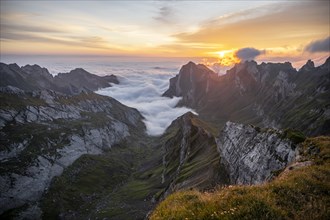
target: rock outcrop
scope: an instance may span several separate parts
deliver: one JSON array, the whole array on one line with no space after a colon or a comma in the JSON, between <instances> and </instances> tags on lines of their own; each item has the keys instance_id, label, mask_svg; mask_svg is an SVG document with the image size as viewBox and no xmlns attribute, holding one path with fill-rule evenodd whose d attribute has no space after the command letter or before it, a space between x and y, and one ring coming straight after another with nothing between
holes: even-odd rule
<instances>
[{"instance_id":1,"label":"rock outcrop","mask_svg":"<svg viewBox=\"0 0 330 220\"><path fill-rule=\"evenodd\" d=\"M189 112L174 120L163 136L166 140L162 147L164 149L164 153L162 159L163 164L162 183L166 185L163 196L165 197L171 193L180 189L194 188L205 189L211 188L218 184L222 184L223 185L228 183L228 175L220 162L221 160L220 156L217 152L216 144L212 128L192 113Z\"/></svg>"},{"instance_id":2,"label":"rock outcrop","mask_svg":"<svg viewBox=\"0 0 330 220\"><path fill-rule=\"evenodd\" d=\"M75 96L68 96L52 91L41 90L43 91L26 92L14 87L1 88L0 129L0 162L1 166L0 175L0 214L7 210L27 205L31 205L38 201L49 186L53 177L61 175L64 169L70 165L83 154L99 154L124 141L133 135L146 130L142 121L142 117L137 110L127 107L112 98L84 92ZM39 214L36 210L33 214Z\"/></svg>"},{"instance_id":3,"label":"rock outcrop","mask_svg":"<svg viewBox=\"0 0 330 220\"><path fill-rule=\"evenodd\" d=\"M165 185L164 197L177 190L193 188L204 189L211 188L216 185L239 184L255 184L262 183L270 179L275 173L284 168L297 157L296 144L304 139L302 138L296 140L290 136L295 132L284 131L268 128L262 128L230 122L228 122L218 136L214 128L191 113L186 113L174 121L163 136L166 140L164 145L162 181Z\"/></svg>"},{"instance_id":4,"label":"rock outcrop","mask_svg":"<svg viewBox=\"0 0 330 220\"><path fill-rule=\"evenodd\" d=\"M177 76L171 79L169 88L163 95L168 97L177 96L182 96L182 100L178 105L184 105L195 109L199 114L201 118L213 123L217 123L221 128L228 120L241 123L249 123L264 127L285 128L291 128L298 129L309 135L326 135L330 134L330 109L328 97L330 96L330 57L322 66L315 67L312 61L308 61L299 71L295 70L290 63L262 63L259 65L254 61L248 61L237 64L224 75L219 76L201 64L197 65L191 62L183 66ZM304 118L303 122L300 118Z\"/></svg>"},{"instance_id":5,"label":"rock outcrop","mask_svg":"<svg viewBox=\"0 0 330 220\"><path fill-rule=\"evenodd\" d=\"M229 122L228 121L217 139L217 146L222 159L222 162L226 168L229 175L231 184L258 184L270 179L273 175L275 171L282 170L295 159L297 153L295 149L295 145L290 140L286 138L283 131L271 129L264 129L260 132L260 128L249 125L245 125Z\"/></svg>"},{"instance_id":6,"label":"rock outcrop","mask_svg":"<svg viewBox=\"0 0 330 220\"><path fill-rule=\"evenodd\" d=\"M178 75L171 79L170 78L170 82L169 89L162 95L168 97L179 96L183 97L182 103L189 103L189 105L193 107L198 106L201 98L206 96L210 88L212 82L211 78L215 79L217 75L212 71L205 66L200 64L196 65L194 62L190 62L187 64L182 66Z\"/></svg>"}]
</instances>

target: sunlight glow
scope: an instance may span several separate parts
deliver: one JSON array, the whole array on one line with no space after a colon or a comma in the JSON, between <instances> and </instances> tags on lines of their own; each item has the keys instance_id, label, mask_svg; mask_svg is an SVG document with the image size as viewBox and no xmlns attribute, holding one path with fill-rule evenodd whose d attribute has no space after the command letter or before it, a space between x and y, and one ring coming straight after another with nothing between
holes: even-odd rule
<instances>
[{"instance_id":1,"label":"sunlight glow","mask_svg":"<svg viewBox=\"0 0 330 220\"><path fill-rule=\"evenodd\" d=\"M211 1L206 4L202 1L138 1L134 4L123 1L69 1L64 8L61 1L46 1L24 1L0 1L0 31L0 55L72 55L169 57L188 57L209 58L224 66L230 66L241 61L235 55L235 51L242 48L255 48L261 51L268 51L253 58L265 61L292 61L328 57L329 51L309 52L304 50L306 45L329 36L329 1L320 1L316 4L311 1L296 1L284 4L283 1Z\"/></svg>"},{"instance_id":2,"label":"sunlight glow","mask_svg":"<svg viewBox=\"0 0 330 220\"><path fill-rule=\"evenodd\" d=\"M237 51L233 49L231 50L224 50L211 53L213 57L214 55L216 59L216 60L212 62L209 61L208 62L206 58L203 63L208 66L211 66L215 64L219 64L222 66L232 66L235 64L240 62L240 59L235 56L235 51Z\"/></svg>"},{"instance_id":3,"label":"sunlight glow","mask_svg":"<svg viewBox=\"0 0 330 220\"><path fill-rule=\"evenodd\" d=\"M220 58L223 58L224 57L226 52L224 51L219 51L221 52L216 52L219 54Z\"/></svg>"}]
</instances>

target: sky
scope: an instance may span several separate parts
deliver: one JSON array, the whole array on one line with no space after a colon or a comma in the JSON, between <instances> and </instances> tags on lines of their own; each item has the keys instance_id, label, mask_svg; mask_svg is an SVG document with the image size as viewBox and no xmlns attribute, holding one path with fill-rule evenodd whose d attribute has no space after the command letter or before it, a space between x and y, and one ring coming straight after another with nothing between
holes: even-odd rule
<instances>
[{"instance_id":1,"label":"sky","mask_svg":"<svg viewBox=\"0 0 330 220\"><path fill-rule=\"evenodd\" d=\"M317 62L322 62L329 56L330 26L330 1L305 0L299 1L199 1L141 1L65 1L61 0L45 1L19 1L15 0L7 1L1 0L0 48L1 56L10 55L74 55L159 57L202 57L205 63L216 61L223 65L229 65L242 60L251 59L262 61L279 61L304 62L310 58Z\"/></svg>"}]
</instances>

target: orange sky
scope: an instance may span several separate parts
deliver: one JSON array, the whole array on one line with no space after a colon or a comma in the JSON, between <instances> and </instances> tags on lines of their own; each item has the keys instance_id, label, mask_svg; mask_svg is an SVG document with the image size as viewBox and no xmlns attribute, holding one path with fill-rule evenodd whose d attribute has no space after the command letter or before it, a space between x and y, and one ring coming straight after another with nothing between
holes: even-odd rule
<instances>
[{"instance_id":1,"label":"orange sky","mask_svg":"<svg viewBox=\"0 0 330 220\"><path fill-rule=\"evenodd\" d=\"M2 55L11 54L37 54L58 55L65 54L142 56L163 57L215 57L228 62L235 59L236 52L242 48L254 48L263 52L253 58L264 61L287 61L299 62L308 58L323 60L329 55L329 38L330 34L329 13L329 1L317 1L163 1L64 1L1 1L1 20L0 47Z\"/></svg>"}]
</instances>

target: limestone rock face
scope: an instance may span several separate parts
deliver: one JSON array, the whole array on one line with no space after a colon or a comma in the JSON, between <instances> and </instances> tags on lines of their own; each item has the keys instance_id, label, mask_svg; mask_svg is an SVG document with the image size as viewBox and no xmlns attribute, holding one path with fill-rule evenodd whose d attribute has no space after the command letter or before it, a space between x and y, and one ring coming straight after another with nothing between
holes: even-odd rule
<instances>
[{"instance_id":1,"label":"limestone rock face","mask_svg":"<svg viewBox=\"0 0 330 220\"><path fill-rule=\"evenodd\" d=\"M0 163L1 167L0 174L0 214L7 210L22 206L35 204L49 186L53 177L61 175L63 170L84 154L100 154L115 145L125 140L137 131L143 132L145 128L140 113L136 110L125 106L111 98L98 95L94 93L82 93L76 96L68 96L52 91L41 90L43 91L26 92L14 87L1 88L2 101L0 111ZM33 214L39 214L35 210Z\"/></svg>"},{"instance_id":2,"label":"limestone rock face","mask_svg":"<svg viewBox=\"0 0 330 220\"><path fill-rule=\"evenodd\" d=\"M217 139L217 146L222 159L222 163L224 164L230 177L231 184L257 184L265 181L272 177L272 172L285 168L288 164L294 160L296 155L295 147L290 140L283 138L283 132L278 130L268 129L264 131L260 131L260 129L249 125L245 125L229 122L228 121Z\"/></svg>"},{"instance_id":3,"label":"limestone rock face","mask_svg":"<svg viewBox=\"0 0 330 220\"><path fill-rule=\"evenodd\" d=\"M259 184L268 181L273 175L293 162L298 154L297 145L287 137L286 131L279 130L268 128L262 128L231 122L227 122L223 130L217 135L214 128L191 113L187 113L173 121L161 139L165 138L163 146L163 155L162 159L163 169L161 180L165 187L163 198L178 190L191 188L206 189L211 188L216 185L241 184Z\"/></svg>"}]
</instances>

